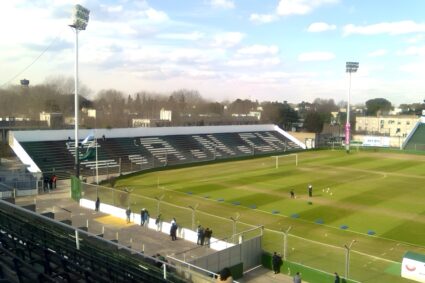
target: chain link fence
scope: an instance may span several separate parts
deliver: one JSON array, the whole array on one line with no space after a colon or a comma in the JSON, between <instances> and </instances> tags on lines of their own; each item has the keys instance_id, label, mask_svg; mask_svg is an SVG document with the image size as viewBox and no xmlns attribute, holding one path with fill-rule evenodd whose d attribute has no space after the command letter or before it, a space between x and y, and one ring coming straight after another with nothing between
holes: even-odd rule
<instances>
[{"instance_id":1,"label":"chain link fence","mask_svg":"<svg viewBox=\"0 0 425 283\"><path fill-rule=\"evenodd\" d=\"M329 274L337 272L345 278L353 279L361 282L408 282L407 280L400 277L401 263L394 261L360 252L355 250L355 241L353 247L349 245L337 246L312 240L291 234L291 232L295 232L294 229L286 233L283 231L277 231L265 229L263 240L263 249L271 253L274 251L280 253L285 260L307 266L312 269L319 270ZM285 270L284 273L290 274L292 270Z\"/></svg>"},{"instance_id":2,"label":"chain link fence","mask_svg":"<svg viewBox=\"0 0 425 283\"><path fill-rule=\"evenodd\" d=\"M278 231L264 228L262 244L264 250L270 253L277 252L281 254L284 259L323 273L330 274L337 272L345 278L362 282L408 282L400 276L400 262L394 261L360 252L350 247L338 246L308 239L303 237L297 236L295 228L289 231ZM120 190L112 188L83 183L82 188L82 197L94 201L98 196L101 202L123 208L130 207L133 212L138 213L144 208L149 211L150 217L154 219L160 214L163 221L169 222L172 218L176 218L178 226L194 230L199 224L205 228L208 227L213 230L213 237L232 243L237 243L258 236L258 231L252 229L256 226L239 221L239 215L226 218L204 212L190 206L184 207L173 204L164 195L153 198L133 194L131 188ZM184 257L192 257L191 252L187 251ZM286 274L292 274L292 270L285 270ZM248 230L252 232L240 233Z\"/></svg>"},{"instance_id":3,"label":"chain link fence","mask_svg":"<svg viewBox=\"0 0 425 283\"><path fill-rule=\"evenodd\" d=\"M164 194L156 198L147 197L132 193L132 188L127 188L120 190L93 184L82 183L82 197L89 200L96 201L98 196L102 203L108 204L122 208L126 208L130 207L131 211L135 213L140 213L142 209L147 210L151 218L155 219L159 214L162 221L170 222L174 217L179 226L190 229L195 230L198 225L202 225L205 228L209 228L213 230L213 237L220 239L226 239L231 242L236 243L240 240L236 235L241 232L257 227L253 225L248 224L238 221L238 215L225 218L201 211L192 206L185 207L173 204L167 201ZM244 237L246 239L250 238L251 233L247 233Z\"/></svg>"}]
</instances>

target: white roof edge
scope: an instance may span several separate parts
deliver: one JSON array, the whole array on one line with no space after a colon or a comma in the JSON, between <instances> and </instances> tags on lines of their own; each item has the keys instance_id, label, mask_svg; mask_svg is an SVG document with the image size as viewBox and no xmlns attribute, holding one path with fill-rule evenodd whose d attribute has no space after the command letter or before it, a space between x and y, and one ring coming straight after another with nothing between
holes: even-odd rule
<instances>
[{"instance_id":1,"label":"white roof edge","mask_svg":"<svg viewBox=\"0 0 425 283\"><path fill-rule=\"evenodd\" d=\"M113 138L129 137L148 136L181 135L205 134L222 133L247 132L254 131L275 131L278 127L272 124L262 124L260 125L237 125L215 126L174 127L137 128L98 129L80 129L78 133L79 135L79 139L83 139L90 134L94 134L97 139L103 136ZM17 141L21 142L36 141L48 141L61 140L74 139L75 133L73 129L67 130L40 130L18 131L11 131L11 133ZM289 135L292 141L293 137Z\"/></svg>"},{"instance_id":2,"label":"white roof edge","mask_svg":"<svg viewBox=\"0 0 425 283\"><path fill-rule=\"evenodd\" d=\"M13 141L8 143L14 152L19 158L23 164L28 165L28 171L32 173L40 173L41 171L40 169L16 139L15 137L11 136L10 135L10 139Z\"/></svg>"},{"instance_id":3,"label":"white roof edge","mask_svg":"<svg viewBox=\"0 0 425 283\"><path fill-rule=\"evenodd\" d=\"M274 125L274 130L285 136L287 138L298 145L299 146L304 149L306 149L306 145L305 144L301 142L297 139L280 128L278 126Z\"/></svg>"}]
</instances>

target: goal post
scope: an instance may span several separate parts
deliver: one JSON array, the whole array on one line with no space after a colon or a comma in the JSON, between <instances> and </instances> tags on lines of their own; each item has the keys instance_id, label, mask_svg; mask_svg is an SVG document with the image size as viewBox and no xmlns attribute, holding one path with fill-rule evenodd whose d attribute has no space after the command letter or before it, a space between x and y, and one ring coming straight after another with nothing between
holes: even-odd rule
<instances>
[{"instance_id":1,"label":"goal post","mask_svg":"<svg viewBox=\"0 0 425 283\"><path fill-rule=\"evenodd\" d=\"M298 154L296 153L292 153L294 154L283 155L273 156L271 157L275 159L275 168L278 169L279 167L279 159L282 158L290 158L295 157L295 166L298 166Z\"/></svg>"}]
</instances>

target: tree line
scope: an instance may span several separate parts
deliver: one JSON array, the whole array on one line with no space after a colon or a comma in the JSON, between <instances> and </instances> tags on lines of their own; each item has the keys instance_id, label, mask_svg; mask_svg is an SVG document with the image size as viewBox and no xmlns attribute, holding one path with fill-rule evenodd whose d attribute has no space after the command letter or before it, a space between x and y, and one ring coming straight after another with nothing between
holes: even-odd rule
<instances>
[{"instance_id":1,"label":"tree line","mask_svg":"<svg viewBox=\"0 0 425 283\"><path fill-rule=\"evenodd\" d=\"M223 124L239 123L246 121L253 123L273 123L287 130L297 127L310 132L320 133L325 123L345 123L345 113L339 113L340 109L346 107L345 102L335 103L333 99L324 99L318 98L311 102L301 102L297 104L290 104L285 101L281 102L275 101L253 101L246 99L236 99L232 101L217 102L204 98L197 90L183 89L174 91L169 94L165 94L142 91L132 94L126 94L120 90L108 89L99 91L93 99L89 99L90 91L87 87L81 84L79 91L80 96L79 105L80 111L84 108L96 109L96 119L85 118L81 120L82 127L91 128L95 127L104 128L130 127L132 118L158 119L161 108L172 111L172 126ZM50 77L43 83L28 87L15 85L0 89L0 117L23 117L38 121L40 112L60 112L65 117L74 115L74 82L72 78L56 77ZM382 97L366 101L362 115L386 115L393 107L392 103ZM401 104L400 106L405 114L419 114L425 107L425 103ZM245 118L252 112L262 112L259 120ZM332 113L338 112L336 118Z\"/></svg>"}]
</instances>

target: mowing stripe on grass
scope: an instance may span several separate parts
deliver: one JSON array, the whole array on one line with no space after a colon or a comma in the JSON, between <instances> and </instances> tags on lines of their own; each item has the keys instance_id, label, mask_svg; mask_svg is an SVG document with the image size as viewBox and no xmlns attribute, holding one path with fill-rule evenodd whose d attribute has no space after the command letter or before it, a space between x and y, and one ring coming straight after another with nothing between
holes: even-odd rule
<instances>
[{"instance_id":1,"label":"mowing stripe on grass","mask_svg":"<svg viewBox=\"0 0 425 283\"><path fill-rule=\"evenodd\" d=\"M344 230L345 232L350 233L356 234L364 236L375 237L381 239L414 247L424 248L424 246L416 244L385 237L374 235L369 235L366 233L356 231L347 229L348 230ZM257 208L256 211L258 211L266 214L273 215L277 217L281 217L288 218L289 216L281 214L273 214L270 212L262 210ZM179 194L185 195L186 193L179 191L174 190L163 187L163 190ZM341 230L339 227L333 226L326 224L322 224L322 226L335 230ZM307 223L313 223L314 225L314 222L304 219L300 218L296 218L297 221L301 221ZM215 216L224 219L228 220L227 218L219 216L205 212L202 213L204 213L211 216ZM241 224L250 226L254 227L254 225L241 222L240 221ZM196 195L191 195L191 197L203 198L203 197ZM180 207L180 206L170 203L168 204L173 205L176 207ZM208 199L204 199L210 201L216 201L210 198ZM229 205L229 204L225 202L221 202L224 203L222 204Z\"/></svg>"}]
</instances>

